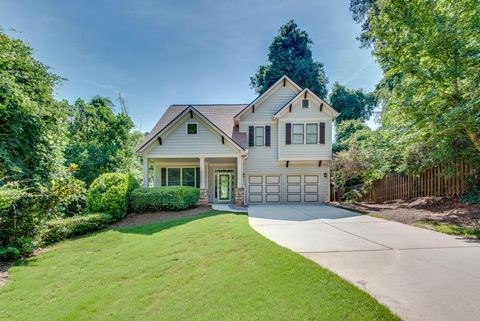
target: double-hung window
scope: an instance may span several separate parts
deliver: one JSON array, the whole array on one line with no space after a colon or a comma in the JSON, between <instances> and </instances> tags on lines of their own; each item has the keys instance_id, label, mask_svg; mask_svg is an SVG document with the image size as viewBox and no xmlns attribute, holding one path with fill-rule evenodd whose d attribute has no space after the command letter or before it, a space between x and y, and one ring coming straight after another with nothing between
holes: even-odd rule
<instances>
[{"instance_id":1,"label":"double-hung window","mask_svg":"<svg viewBox=\"0 0 480 321\"><path fill-rule=\"evenodd\" d=\"M292 127L292 143L295 144L303 144L304 142L304 124L293 124Z\"/></svg>"},{"instance_id":2,"label":"double-hung window","mask_svg":"<svg viewBox=\"0 0 480 321\"><path fill-rule=\"evenodd\" d=\"M317 144L318 140L318 124L314 123L307 123L306 126L306 143L309 144Z\"/></svg>"},{"instance_id":3,"label":"double-hung window","mask_svg":"<svg viewBox=\"0 0 480 321\"><path fill-rule=\"evenodd\" d=\"M264 132L264 127L262 126L259 126L255 127L255 145L258 146L263 146L264 144L265 133Z\"/></svg>"}]
</instances>

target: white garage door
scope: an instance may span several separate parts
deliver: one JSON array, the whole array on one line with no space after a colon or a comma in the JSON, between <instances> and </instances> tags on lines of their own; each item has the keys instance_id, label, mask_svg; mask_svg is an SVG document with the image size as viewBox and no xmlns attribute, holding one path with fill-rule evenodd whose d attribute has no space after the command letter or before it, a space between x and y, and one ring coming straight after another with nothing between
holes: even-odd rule
<instances>
[{"instance_id":1,"label":"white garage door","mask_svg":"<svg viewBox=\"0 0 480 321\"><path fill-rule=\"evenodd\" d=\"M276 175L260 175L256 176L249 176L248 180L249 186L249 204L264 203L279 203L281 200L280 196L281 186L280 176Z\"/></svg>"},{"instance_id":2,"label":"white garage door","mask_svg":"<svg viewBox=\"0 0 480 321\"><path fill-rule=\"evenodd\" d=\"M286 185L286 202L319 202L319 175L288 175Z\"/></svg>"}]
</instances>

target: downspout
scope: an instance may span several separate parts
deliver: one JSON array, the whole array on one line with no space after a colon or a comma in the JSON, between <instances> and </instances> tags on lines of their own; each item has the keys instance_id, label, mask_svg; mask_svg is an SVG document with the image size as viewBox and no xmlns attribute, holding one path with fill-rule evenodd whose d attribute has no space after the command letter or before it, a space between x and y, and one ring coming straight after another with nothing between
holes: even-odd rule
<instances>
[{"instance_id":1,"label":"downspout","mask_svg":"<svg viewBox=\"0 0 480 321\"><path fill-rule=\"evenodd\" d=\"M244 168L243 161L248 158L248 150L245 155L245 157L241 157L242 175L242 187L244 191L243 196L244 200L243 204L245 205L243 206L247 205L246 200L246 188L244 182Z\"/></svg>"}]
</instances>

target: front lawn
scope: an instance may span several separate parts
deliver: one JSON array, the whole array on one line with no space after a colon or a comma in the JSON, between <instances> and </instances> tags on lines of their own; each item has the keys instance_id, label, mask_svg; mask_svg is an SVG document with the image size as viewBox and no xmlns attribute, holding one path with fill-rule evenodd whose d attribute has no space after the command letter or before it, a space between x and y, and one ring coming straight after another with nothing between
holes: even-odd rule
<instances>
[{"instance_id":1,"label":"front lawn","mask_svg":"<svg viewBox=\"0 0 480 321\"><path fill-rule=\"evenodd\" d=\"M391 312L364 292L302 256L276 245L257 233L248 225L247 216L212 212L200 216L107 231L86 237L62 242L52 247L47 252L10 269L9 281L0 290L0 314L4 320L353 320L399 320Z\"/></svg>"}]
</instances>

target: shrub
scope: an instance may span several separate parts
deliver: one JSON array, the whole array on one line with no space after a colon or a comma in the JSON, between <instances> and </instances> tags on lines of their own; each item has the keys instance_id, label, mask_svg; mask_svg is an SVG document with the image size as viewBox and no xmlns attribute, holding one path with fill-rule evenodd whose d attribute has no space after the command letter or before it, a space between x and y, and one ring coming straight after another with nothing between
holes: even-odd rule
<instances>
[{"instance_id":1,"label":"shrub","mask_svg":"<svg viewBox=\"0 0 480 321\"><path fill-rule=\"evenodd\" d=\"M347 203L357 203L361 200L362 196L362 192L356 189L352 189L350 190L344 194L346 204Z\"/></svg>"},{"instance_id":2,"label":"shrub","mask_svg":"<svg viewBox=\"0 0 480 321\"><path fill-rule=\"evenodd\" d=\"M0 261L14 260L19 258L20 256L20 252L16 247L10 246L8 247L0 247Z\"/></svg>"},{"instance_id":3,"label":"shrub","mask_svg":"<svg viewBox=\"0 0 480 321\"><path fill-rule=\"evenodd\" d=\"M110 214L116 220L122 219L126 214L128 210L128 199L132 190L138 187L138 183L132 175L121 173L106 173L95 179L90 187L89 186L87 197L87 208L90 213L96 213L100 212Z\"/></svg>"},{"instance_id":4,"label":"shrub","mask_svg":"<svg viewBox=\"0 0 480 321\"><path fill-rule=\"evenodd\" d=\"M139 188L133 191L130 198L131 209L135 212L139 213L148 211L163 210L181 210L193 207L197 205L199 198L199 190L198 188L183 186L174 186L172 187L154 187L144 188L146 187Z\"/></svg>"},{"instance_id":5,"label":"shrub","mask_svg":"<svg viewBox=\"0 0 480 321\"><path fill-rule=\"evenodd\" d=\"M473 189L466 193L461 196L460 201L461 202L465 204L480 204L480 188L476 188L478 189Z\"/></svg>"},{"instance_id":6,"label":"shrub","mask_svg":"<svg viewBox=\"0 0 480 321\"><path fill-rule=\"evenodd\" d=\"M41 241L44 245L50 244L56 242L76 236L99 230L107 227L112 220L112 216L107 214L90 214L82 216L76 216L63 219L58 219L47 221L40 237Z\"/></svg>"}]
</instances>

